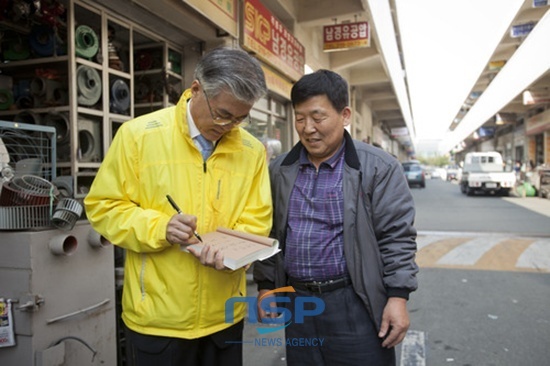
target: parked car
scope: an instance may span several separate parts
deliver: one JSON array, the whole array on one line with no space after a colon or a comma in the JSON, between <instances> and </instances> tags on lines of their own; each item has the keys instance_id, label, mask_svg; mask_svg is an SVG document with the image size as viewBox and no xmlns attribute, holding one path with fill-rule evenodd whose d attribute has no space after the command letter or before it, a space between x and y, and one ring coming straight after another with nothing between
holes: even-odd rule
<instances>
[{"instance_id":1,"label":"parked car","mask_svg":"<svg viewBox=\"0 0 550 366\"><path fill-rule=\"evenodd\" d=\"M457 165L449 165L445 168L446 174L446 180L449 181L457 180L458 182L461 178L461 168Z\"/></svg>"},{"instance_id":2,"label":"parked car","mask_svg":"<svg viewBox=\"0 0 550 366\"><path fill-rule=\"evenodd\" d=\"M419 162L413 161L403 162L402 164L407 181L410 187L417 185L421 187L421 188L425 188L425 174Z\"/></svg>"}]
</instances>

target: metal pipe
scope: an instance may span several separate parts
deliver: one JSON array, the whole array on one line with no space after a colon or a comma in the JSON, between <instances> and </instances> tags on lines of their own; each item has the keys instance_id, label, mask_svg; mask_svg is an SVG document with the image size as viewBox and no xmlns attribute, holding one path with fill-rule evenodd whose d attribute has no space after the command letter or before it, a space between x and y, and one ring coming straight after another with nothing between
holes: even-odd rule
<instances>
[{"instance_id":1,"label":"metal pipe","mask_svg":"<svg viewBox=\"0 0 550 366\"><path fill-rule=\"evenodd\" d=\"M59 235L50 239L49 246L51 252L55 255L63 255L68 256L72 254L76 251L78 242L75 236L69 235Z\"/></svg>"},{"instance_id":2,"label":"metal pipe","mask_svg":"<svg viewBox=\"0 0 550 366\"><path fill-rule=\"evenodd\" d=\"M100 302L89 307L75 311L75 312L70 313L54 318L47 320L46 323L49 324L63 320L95 309L104 305L110 302L110 299L107 298Z\"/></svg>"}]
</instances>

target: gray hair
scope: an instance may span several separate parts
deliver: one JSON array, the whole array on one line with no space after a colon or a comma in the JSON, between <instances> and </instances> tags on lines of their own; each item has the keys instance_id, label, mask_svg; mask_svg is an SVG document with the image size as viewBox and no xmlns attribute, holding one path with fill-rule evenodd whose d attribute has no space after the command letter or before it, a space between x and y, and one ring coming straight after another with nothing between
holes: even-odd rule
<instances>
[{"instance_id":1,"label":"gray hair","mask_svg":"<svg viewBox=\"0 0 550 366\"><path fill-rule=\"evenodd\" d=\"M267 90L264 73L258 60L242 50L226 47L221 47L212 50L203 56L197 65L193 77L199 81L208 94L214 97L223 91L228 91L239 100L245 102L252 104L258 100L266 94Z\"/></svg>"}]
</instances>

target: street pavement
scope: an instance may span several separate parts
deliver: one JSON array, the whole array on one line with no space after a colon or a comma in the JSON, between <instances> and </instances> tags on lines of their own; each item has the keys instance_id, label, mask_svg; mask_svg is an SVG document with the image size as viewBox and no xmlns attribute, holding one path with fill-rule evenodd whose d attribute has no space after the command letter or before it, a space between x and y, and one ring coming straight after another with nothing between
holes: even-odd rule
<instances>
[{"instance_id":1,"label":"street pavement","mask_svg":"<svg viewBox=\"0 0 550 366\"><path fill-rule=\"evenodd\" d=\"M258 328L267 327L260 324L250 324L245 318L245 324L243 338L243 366L265 366L286 365L284 341L284 330L280 330L264 335L259 335ZM256 286L252 279L251 268L247 274L247 296L257 296Z\"/></svg>"},{"instance_id":2,"label":"street pavement","mask_svg":"<svg viewBox=\"0 0 550 366\"><path fill-rule=\"evenodd\" d=\"M504 200L515 204L540 214L550 217L550 199L545 199L537 197L522 197L524 198L516 197L503 197Z\"/></svg>"}]
</instances>

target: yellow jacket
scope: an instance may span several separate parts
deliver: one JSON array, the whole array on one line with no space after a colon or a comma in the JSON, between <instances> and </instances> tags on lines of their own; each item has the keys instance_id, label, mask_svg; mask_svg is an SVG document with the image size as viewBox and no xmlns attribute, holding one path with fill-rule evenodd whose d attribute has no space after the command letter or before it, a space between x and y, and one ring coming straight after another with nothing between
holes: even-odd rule
<instances>
[{"instance_id":1,"label":"yellow jacket","mask_svg":"<svg viewBox=\"0 0 550 366\"><path fill-rule=\"evenodd\" d=\"M233 325L225 323L225 301L234 296L246 296L245 270L219 271L204 266L192 255L166 241L166 227L174 212L165 195L170 194L184 212L198 216L198 233L212 232L219 226L267 236L272 226L272 204L265 150L261 142L243 129L235 128L223 136L205 165L189 134L186 115L187 103L192 94L187 89L177 105L128 121L121 126L84 201L88 218L94 229L114 244L126 249L122 318L127 326L135 331L146 334L192 339L208 335ZM235 307L235 322L244 318L245 306L239 302Z\"/></svg>"}]
</instances>

